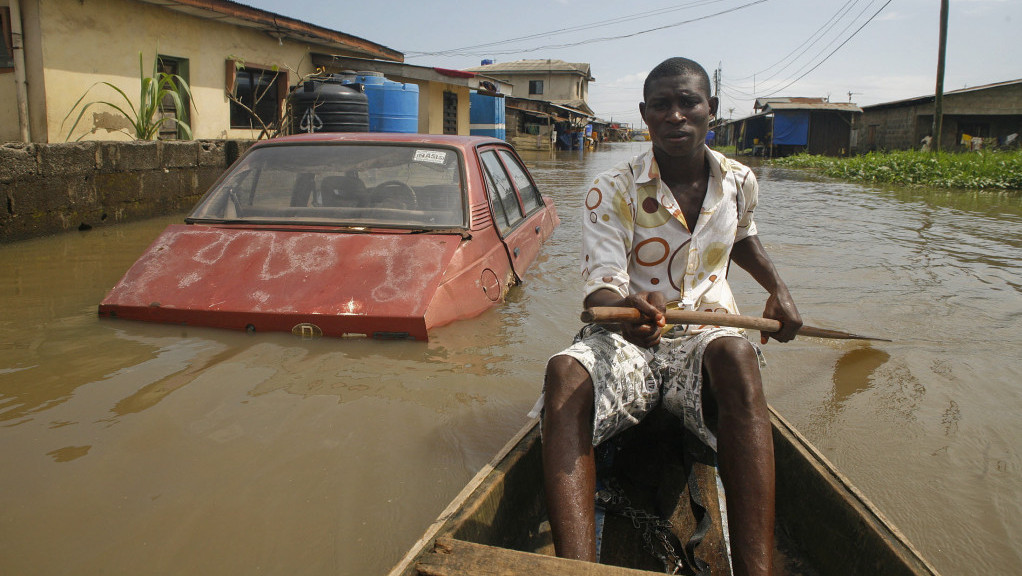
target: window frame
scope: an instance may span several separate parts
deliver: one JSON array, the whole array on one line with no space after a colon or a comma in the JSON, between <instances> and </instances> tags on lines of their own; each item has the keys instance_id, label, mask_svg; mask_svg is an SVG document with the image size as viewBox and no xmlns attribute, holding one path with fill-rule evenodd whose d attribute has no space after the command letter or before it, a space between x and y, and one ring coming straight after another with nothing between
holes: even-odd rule
<instances>
[{"instance_id":1,"label":"window frame","mask_svg":"<svg viewBox=\"0 0 1022 576\"><path fill-rule=\"evenodd\" d=\"M544 95L544 80L529 80L529 95Z\"/></svg>"},{"instance_id":2,"label":"window frame","mask_svg":"<svg viewBox=\"0 0 1022 576\"><path fill-rule=\"evenodd\" d=\"M263 120L270 127L284 120L284 105L286 101L289 89L289 74L287 69L280 69L275 66L245 63L230 58L226 62L226 92L244 102L236 92L238 81L239 72L254 73L268 73L274 75L270 82L276 84L275 96L276 100L275 117L270 121ZM231 130L263 130L253 119L248 111L239 107L232 99L228 97L229 111L229 125ZM237 125L234 121L234 114L235 110L243 112L249 121L248 125Z\"/></svg>"},{"instance_id":3,"label":"window frame","mask_svg":"<svg viewBox=\"0 0 1022 576\"><path fill-rule=\"evenodd\" d=\"M162 68L164 62L172 63L176 69L174 73L190 85L189 70L189 60L186 58L171 56L163 54L157 54L158 68ZM181 119L191 127L191 103L187 93L179 90L179 95L183 109L182 111L173 110L175 116L179 114ZM174 135L172 139L184 139L185 136L181 127L175 123L171 123L174 129ZM165 134L169 135L171 131L161 129L159 138L164 139ZM162 113L169 111L164 108L167 102L161 102L159 110Z\"/></svg>"},{"instance_id":4,"label":"window frame","mask_svg":"<svg viewBox=\"0 0 1022 576\"><path fill-rule=\"evenodd\" d=\"M10 56L10 66L6 66L0 65L0 74L5 73L14 73L14 52L10 10L9 6L0 6L0 35L2 35L3 44L7 52Z\"/></svg>"},{"instance_id":5,"label":"window frame","mask_svg":"<svg viewBox=\"0 0 1022 576\"><path fill-rule=\"evenodd\" d=\"M487 193L494 216L494 222L502 237L506 237L522 223L527 220L528 216L523 208L517 187L502 160L499 153L500 147L489 147L479 151L479 160L485 175ZM500 169L509 187L510 195L502 194L496 178L492 172L491 167L485 160L492 156L496 163L496 168ZM513 199L514 205L510 206L504 200Z\"/></svg>"},{"instance_id":6,"label":"window frame","mask_svg":"<svg viewBox=\"0 0 1022 576\"><path fill-rule=\"evenodd\" d=\"M515 189L517 198L525 218L527 218L537 211L545 208L545 203L539 190L527 169L511 151L505 148L497 148L497 156L501 161L512 185ZM526 202L526 195L513 174L512 166L528 183L531 194L531 202Z\"/></svg>"}]
</instances>

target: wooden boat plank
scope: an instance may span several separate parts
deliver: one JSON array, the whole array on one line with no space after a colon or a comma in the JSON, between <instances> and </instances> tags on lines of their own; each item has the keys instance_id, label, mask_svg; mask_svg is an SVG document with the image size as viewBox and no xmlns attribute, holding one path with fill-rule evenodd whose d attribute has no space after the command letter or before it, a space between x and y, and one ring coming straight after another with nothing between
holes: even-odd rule
<instances>
[{"instance_id":1,"label":"wooden boat plank","mask_svg":"<svg viewBox=\"0 0 1022 576\"><path fill-rule=\"evenodd\" d=\"M562 576L649 576L649 572L605 565L580 562L542 555L473 543L452 538L438 538L433 552L424 555L417 564L418 573L423 576L516 576L550 574Z\"/></svg>"},{"instance_id":2,"label":"wooden boat plank","mask_svg":"<svg viewBox=\"0 0 1022 576\"><path fill-rule=\"evenodd\" d=\"M938 576L938 572L849 480L842 475L802 436L771 408L777 476L778 575L845 575ZM548 573L532 557L556 559L534 553L552 554L549 529L545 524L545 498L542 485L541 452L538 421L530 421L469 483L389 575L433 574L433 565L440 563L433 551L435 541L452 539L459 543L444 546L446 556L458 556L462 550L488 554L490 559L478 561L490 572L434 572L438 574L523 574ZM563 574L604 574L599 565L563 560L576 568L556 568ZM496 566L525 555L530 557L519 571L494 571ZM679 485L665 498L679 500L684 493L682 475L668 483ZM664 506L665 496L661 493L659 508L673 515L671 505ZM651 566L629 563L626 556L624 566L647 569ZM687 502L674 502L675 509L689 507ZM628 464L656 460L645 456ZM448 558L441 562L447 567L458 561ZM628 572L651 574L642 570Z\"/></svg>"},{"instance_id":3,"label":"wooden boat plank","mask_svg":"<svg viewBox=\"0 0 1022 576\"><path fill-rule=\"evenodd\" d=\"M802 550L822 574L875 574L917 576L921 575L936 576L937 572L875 505L842 474L805 438L777 413L771 409L774 435L778 521L796 542L813 543Z\"/></svg>"}]
</instances>

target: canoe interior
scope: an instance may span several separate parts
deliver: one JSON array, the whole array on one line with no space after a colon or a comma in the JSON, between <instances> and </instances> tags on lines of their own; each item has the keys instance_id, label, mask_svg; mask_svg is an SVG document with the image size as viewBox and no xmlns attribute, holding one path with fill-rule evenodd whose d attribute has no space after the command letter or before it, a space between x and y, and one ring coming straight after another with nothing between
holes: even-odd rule
<instances>
[{"instance_id":1,"label":"canoe interior","mask_svg":"<svg viewBox=\"0 0 1022 576\"><path fill-rule=\"evenodd\" d=\"M631 519L608 513L602 542L601 566L553 558L554 551L546 516L541 469L541 448L538 425L533 421L474 479L390 574L394 576L458 574L533 574L538 573L623 575L663 572L663 563L643 548L642 533L633 526ZM782 576L853 575L936 575L935 571L888 521L793 429L772 411L777 477L777 507L775 575ZM623 435L613 458L613 472L634 507L654 512L672 522L670 541L681 557L702 511L691 504L689 474L694 471L696 494L714 523L693 554L710 565L712 574L730 574L719 505L713 454L685 438L674 418L661 413Z\"/></svg>"}]
</instances>

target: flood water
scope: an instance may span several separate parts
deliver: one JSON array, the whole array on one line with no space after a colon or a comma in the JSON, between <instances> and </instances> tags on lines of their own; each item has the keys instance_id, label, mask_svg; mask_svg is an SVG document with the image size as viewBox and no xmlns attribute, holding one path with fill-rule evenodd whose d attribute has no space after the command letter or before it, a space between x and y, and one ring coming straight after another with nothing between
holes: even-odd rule
<instances>
[{"instance_id":1,"label":"flood water","mask_svg":"<svg viewBox=\"0 0 1022 576\"><path fill-rule=\"evenodd\" d=\"M305 341L283 334L255 334L97 319L96 305L163 227L182 216L49 237L0 247L0 574L384 574L464 484L521 425L540 388L545 359L566 344L579 326L578 221L581 192L596 173L638 152L643 144L626 142L588 154L566 153L528 160L543 191L557 201L563 224L505 305L478 318L437 329L429 343L326 339ZM765 384L769 401L825 453L945 575L1022 573L1022 463L1018 414L1022 413L1022 200L1016 195L879 188L829 181L767 166L756 168L761 180L759 231L809 324L887 337L891 344L805 339L766 346ZM740 269L732 280L744 314L759 314L766 297Z\"/></svg>"}]
</instances>

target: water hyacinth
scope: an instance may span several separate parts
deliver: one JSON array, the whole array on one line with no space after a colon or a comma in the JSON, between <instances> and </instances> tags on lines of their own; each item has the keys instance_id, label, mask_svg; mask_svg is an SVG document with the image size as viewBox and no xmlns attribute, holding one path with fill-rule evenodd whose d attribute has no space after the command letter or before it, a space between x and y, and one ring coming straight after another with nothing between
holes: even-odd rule
<instances>
[{"instance_id":1,"label":"water hyacinth","mask_svg":"<svg viewBox=\"0 0 1022 576\"><path fill-rule=\"evenodd\" d=\"M1006 190L1022 190L1022 150L1005 151L984 151L960 153L934 153L918 151L871 152L864 155L845 158L837 158L802 154L771 160L772 165L815 170L827 176L857 181L948 188Z\"/></svg>"}]
</instances>

